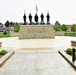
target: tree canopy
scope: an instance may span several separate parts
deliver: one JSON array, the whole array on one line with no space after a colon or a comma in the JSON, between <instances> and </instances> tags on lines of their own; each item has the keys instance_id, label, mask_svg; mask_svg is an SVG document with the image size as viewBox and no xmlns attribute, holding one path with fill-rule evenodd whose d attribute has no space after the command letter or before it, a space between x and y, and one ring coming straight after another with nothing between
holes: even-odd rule
<instances>
[{"instance_id":1,"label":"tree canopy","mask_svg":"<svg viewBox=\"0 0 76 75\"><path fill-rule=\"evenodd\" d=\"M73 33L76 32L76 24L74 24L71 26L71 30Z\"/></svg>"},{"instance_id":2,"label":"tree canopy","mask_svg":"<svg viewBox=\"0 0 76 75\"><path fill-rule=\"evenodd\" d=\"M67 31L68 28L67 28L66 24L62 24L61 28L63 32L64 31Z\"/></svg>"},{"instance_id":3,"label":"tree canopy","mask_svg":"<svg viewBox=\"0 0 76 75\"><path fill-rule=\"evenodd\" d=\"M8 20L5 22L5 26L8 27L9 27L10 24Z\"/></svg>"},{"instance_id":4,"label":"tree canopy","mask_svg":"<svg viewBox=\"0 0 76 75\"><path fill-rule=\"evenodd\" d=\"M61 31L61 28L59 26L55 26L53 27L55 31Z\"/></svg>"}]
</instances>

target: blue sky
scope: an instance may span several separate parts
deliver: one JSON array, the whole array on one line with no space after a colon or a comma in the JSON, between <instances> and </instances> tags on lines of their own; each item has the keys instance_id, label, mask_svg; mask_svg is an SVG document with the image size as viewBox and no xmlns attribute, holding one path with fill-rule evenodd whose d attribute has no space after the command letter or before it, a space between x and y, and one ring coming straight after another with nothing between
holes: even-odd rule
<instances>
[{"instance_id":1,"label":"blue sky","mask_svg":"<svg viewBox=\"0 0 76 75\"><path fill-rule=\"evenodd\" d=\"M30 22L28 20L28 16L30 12L33 16L33 18L36 12L36 4L37 2L38 12L39 18L40 16L40 14L43 13L45 17L45 21L46 23L46 18L47 10L49 10L50 16L50 21L53 25L55 22L55 21L59 21L62 25L63 23L66 24L72 24L76 23L76 0L0 0L0 22L5 23L6 19L7 20L15 22L23 22L23 18L24 10L25 10L27 17L27 22ZM39 19L40 22L40 18ZM33 20L34 22L34 19Z\"/></svg>"}]
</instances>

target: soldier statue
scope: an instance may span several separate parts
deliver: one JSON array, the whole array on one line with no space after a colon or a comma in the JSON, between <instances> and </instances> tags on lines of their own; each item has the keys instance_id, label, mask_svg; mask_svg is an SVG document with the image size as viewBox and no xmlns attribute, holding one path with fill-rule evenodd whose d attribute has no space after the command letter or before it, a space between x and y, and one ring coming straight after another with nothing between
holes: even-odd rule
<instances>
[{"instance_id":1,"label":"soldier statue","mask_svg":"<svg viewBox=\"0 0 76 75\"><path fill-rule=\"evenodd\" d=\"M48 12L46 18L47 16L47 24L50 24L50 16Z\"/></svg>"},{"instance_id":2,"label":"soldier statue","mask_svg":"<svg viewBox=\"0 0 76 75\"><path fill-rule=\"evenodd\" d=\"M36 12L34 19L36 23L37 25L38 23L38 16Z\"/></svg>"},{"instance_id":3,"label":"soldier statue","mask_svg":"<svg viewBox=\"0 0 76 75\"><path fill-rule=\"evenodd\" d=\"M44 24L44 17L43 12L40 17L41 17L41 24Z\"/></svg>"},{"instance_id":4,"label":"soldier statue","mask_svg":"<svg viewBox=\"0 0 76 75\"><path fill-rule=\"evenodd\" d=\"M31 25L32 23L32 16L30 12L29 17L29 21Z\"/></svg>"},{"instance_id":5,"label":"soldier statue","mask_svg":"<svg viewBox=\"0 0 76 75\"><path fill-rule=\"evenodd\" d=\"M25 26L26 24L26 16L25 12L23 17L24 23Z\"/></svg>"}]
</instances>

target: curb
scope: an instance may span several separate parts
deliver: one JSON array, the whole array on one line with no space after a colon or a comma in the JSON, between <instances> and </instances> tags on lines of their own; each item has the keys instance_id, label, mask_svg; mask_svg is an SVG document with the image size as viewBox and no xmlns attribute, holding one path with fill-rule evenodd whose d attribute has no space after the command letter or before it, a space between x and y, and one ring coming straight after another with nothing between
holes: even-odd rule
<instances>
[{"instance_id":1,"label":"curb","mask_svg":"<svg viewBox=\"0 0 76 75\"><path fill-rule=\"evenodd\" d=\"M71 62L67 57L66 58L64 54L59 51L57 52L70 64L76 71L76 66L72 63L74 62Z\"/></svg>"},{"instance_id":2,"label":"curb","mask_svg":"<svg viewBox=\"0 0 76 75\"><path fill-rule=\"evenodd\" d=\"M13 52L9 52L1 58L0 59L0 67L4 65L3 64L15 53Z\"/></svg>"}]
</instances>

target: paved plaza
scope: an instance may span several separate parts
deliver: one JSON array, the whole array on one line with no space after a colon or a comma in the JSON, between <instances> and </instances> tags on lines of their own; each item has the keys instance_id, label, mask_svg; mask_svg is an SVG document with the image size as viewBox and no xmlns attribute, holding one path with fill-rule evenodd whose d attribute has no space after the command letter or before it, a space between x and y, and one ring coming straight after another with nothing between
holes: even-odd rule
<instances>
[{"instance_id":1,"label":"paved plaza","mask_svg":"<svg viewBox=\"0 0 76 75\"><path fill-rule=\"evenodd\" d=\"M49 48L59 50L63 50L67 48L67 47L71 47L71 41L74 40L76 41L76 37L69 37L65 36L67 37L63 36L56 36L55 39L28 39L24 40L23 38L23 40L19 40L19 38L17 37L12 37L8 38L10 37L6 38L0 38L0 42L2 42L2 47L5 48L26 48L24 49L33 48Z\"/></svg>"},{"instance_id":2,"label":"paved plaza","mask_svg":"<svg viewBox=\"0 0 76 75\"><path fill-rule=\"evenodd\" d=\"M58 54L58 50L64 51L64 49L68 48L66 47L71 47L70 41L73 40L75 40L75 37L56 37L56 39L33 39L23 40L19 40L18 37L12 37L14 38L10 37L12 38L4 38L0 39L0 40L3 44L2 43L3 48L7 49L9 51L13 51L16 53L1 67L0 68L0 75L76 75L76 71L72 68L60 54Z\"/></svg>"}]
</instances>

